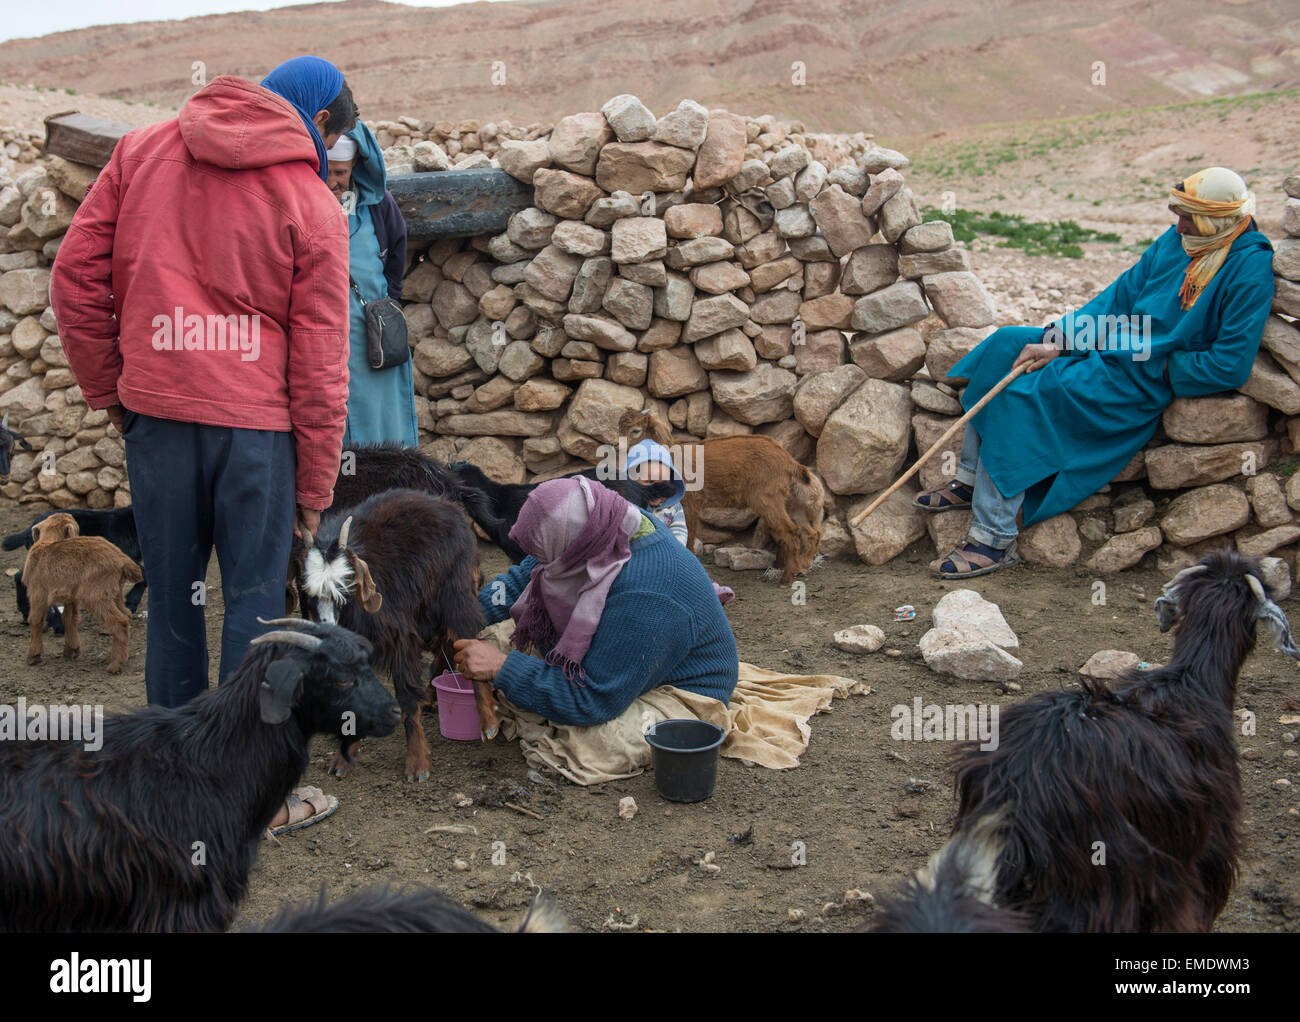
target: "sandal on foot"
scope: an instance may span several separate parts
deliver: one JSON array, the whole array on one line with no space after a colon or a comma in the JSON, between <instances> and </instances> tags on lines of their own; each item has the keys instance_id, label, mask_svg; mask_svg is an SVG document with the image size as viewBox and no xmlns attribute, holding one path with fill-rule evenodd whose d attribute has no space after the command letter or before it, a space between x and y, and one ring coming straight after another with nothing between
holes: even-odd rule
<instances>
[{"instance_id":1,"label":"sandal on foot","mask_svg":"<svg viewBox=\"0 0 1300 1022\"><path fill-rule=\"evenodd\" d=\"M1014 541L1006 548L1001 558L995 559L976 548L983 546L967 538L947 556L931 562L930 567L933 576L940 579L972 578L984 575L1021 562ZM946 572L942 570L944 564L950 564L954 567L954 571Z\"/></svg>"},{"instance_id":2,"label":"sandal on foot","mask_svg":"<svg viewBox=\"0 0 1300 1022\"><path fill-rule=\"evenodd\" d=\"M286 798L286 805L289 811L289 818L284 824L268 828L268 833L274 836L314 824L333 814L338 809L338 799L334 796L324 794L320 789L313 786L295 788Z\"/></svg>"},{"instance_id":3,"label":"sandal on foot","mask_svg":"<svg viewBox=\"0 0 1300 1022\"><path fill-rule=\"evenodd\" d=\"M973 495L973 488L968 484L961 483L954 480L947 484L920 493L913 499L912 506L918 509L933 513L940 513L953 510L963 510L970 509ZM929 503L924 502L928 497Z\"/></svg>"}]
</instances>

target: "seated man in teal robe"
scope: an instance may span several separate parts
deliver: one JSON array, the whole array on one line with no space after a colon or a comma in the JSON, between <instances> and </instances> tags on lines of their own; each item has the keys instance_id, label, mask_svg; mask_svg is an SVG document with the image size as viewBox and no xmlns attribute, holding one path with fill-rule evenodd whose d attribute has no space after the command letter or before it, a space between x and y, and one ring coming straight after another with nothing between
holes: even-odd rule
<instances>
[{"instance_id":1,"label":"seated man in teal robe","mask_svg":"<svg viewBox=\"0 0 1300 1022\"><path fill-rule=\"evenodd\" d=\"M1171 189L1170 208L1180 219L1145 251L1138 262L1089 303L1044 328L1005 326L992 334L950 370L949 379L969 379L961 400L969 409L1019 363L1030 362L1029 369L990 401L967 425L955 480L918 496L914 506L932 512L972 508L974 523L958 547L929 566L937 578L972 578L1016 563L1017 514L1022 508L1025 527L1068 510L1112 480L1155 433L1165 408L1176 397L1192 397L1236 389L1249 379L1273 296L1272 245L1253 222L1254 199L1237 173L1218 167L1202 171Z\"/></svg>"}]
</instances>

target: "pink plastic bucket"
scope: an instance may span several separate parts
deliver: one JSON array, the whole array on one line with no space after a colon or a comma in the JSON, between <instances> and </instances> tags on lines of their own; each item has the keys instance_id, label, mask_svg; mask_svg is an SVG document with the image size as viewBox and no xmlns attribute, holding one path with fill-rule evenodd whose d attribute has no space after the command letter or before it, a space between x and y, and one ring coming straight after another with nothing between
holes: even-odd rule
<instances>
[{"instance_id":1,"label":"pink plastic bucket","mask_svg":"<svg viewBox=\"0 0 1300 1022\"><path fill-rule=\"evenodd\" d=\"M473 686L471 682L458 672L444 672L433 679L438 706L440 734L445 738L457 741L473 741L480 739L480 727Z\"/></svg>"}]
</instances>

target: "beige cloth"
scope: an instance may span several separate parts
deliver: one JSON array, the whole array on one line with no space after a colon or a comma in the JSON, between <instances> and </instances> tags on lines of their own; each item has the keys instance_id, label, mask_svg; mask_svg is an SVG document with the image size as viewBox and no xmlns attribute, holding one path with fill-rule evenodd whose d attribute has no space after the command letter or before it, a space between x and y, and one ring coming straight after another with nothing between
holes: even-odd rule
<instances>
[{"instance_id":1,"label":"beige cloth","mask_svg":"<svg viewBox=\"0 0 1300 1022\"><path fill-rule=\"evenodd\" d=\"M729 704L667 685L653 690L638 698L618 718L592 728L555 724L501 700L502 733L510 740L518 739L527 763L536 768L549 767L575 783L589 785L638 775L651 765L652 752L642 735L655 722L672 718L694 718L711 722L727 729L720 755L772 769L796 768L811 738L810 717L828 710L834 698L870 693L870 687L852 679L827 675L786 675L740 662L739 681ZM507 650L512 622L508 620L487 630L482 637Z\"/></svg>"}]
</instances>

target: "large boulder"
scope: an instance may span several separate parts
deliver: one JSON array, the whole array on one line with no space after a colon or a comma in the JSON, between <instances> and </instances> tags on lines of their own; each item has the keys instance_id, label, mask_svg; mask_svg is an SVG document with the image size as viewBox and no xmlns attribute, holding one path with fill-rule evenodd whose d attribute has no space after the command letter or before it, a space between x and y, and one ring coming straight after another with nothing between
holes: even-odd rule
<instances>
[{"instance_id":1,"label":"large boulder","mask_svg":"<svg viewBox=\"0 0 1300 1022\"><path fill-rule=\"evenodd\" d=\"M789 418L793 410L793 399L798 377L788 371L765 363L747 372L715 372L709 375L714 401L720 409L741 423L752 426Z\"/></svg>"},{"instance_id":2,"label":"large boulder","mask_svg":"<svg viewBox=\"0 0 1300 1022\"><path fill-rule=\"evenodd\" d=\"M1184 443L1213 444L1261 440L1268 435L1268 407L1244 394L1236 393L1195 398L1175 398L1165 410L1162 421L1165 432L1172 440Z\"/></svg>"},{"instance_id":3,"label":"large boulder","mask_svg":"<svg viewBox=\"0 0 1300 1022\"><path fill-rule=\"evenodd\" d=\"M911 506L917 492L905 486L889 497L871 516L850 530L857 554L864 563L875 565L884 564L900 554L910 545L926 535L924 513ZM871 494L865 500L851 504L847 510L846 517L850 521L879 495Z\"/></svg>"},{"instance_id":4,"label":"large boulder","mask_svg":"<svg viewBox=\"0 0 1300 1022\"><path fill-rule=\"evenodd\" d=\"M1250 505L1244 493L1236 487L1224 484L1215 484L1183 493L1172 501L1160 523L1160 527L1169 543L1182 547L1236 530L1250 521Z\"/></svg>"},{"instance_id":5,"label":"large boulder","mask_svg":"<svg viewBox=\"0 0 1300 1022\"><path fill-rule=\"evenodd\" d=\"M830 490L838 494L857 494L881 490L892 482L901 468L910 442L910 417L912 405L908 390L898 384L867 379L827 419L817 445L817 469Z\"/></svg>"}]
</instances>

